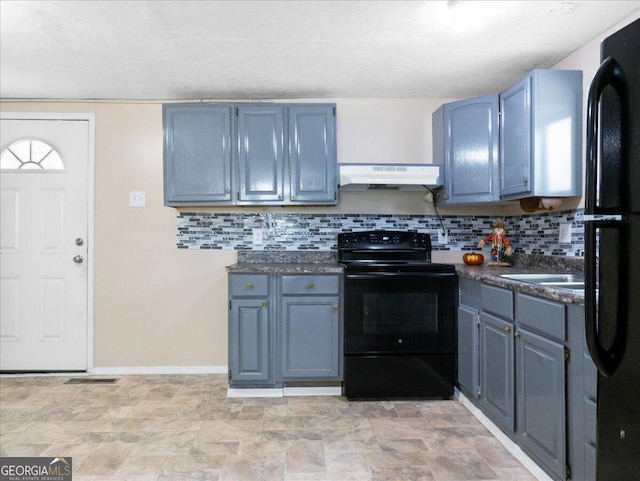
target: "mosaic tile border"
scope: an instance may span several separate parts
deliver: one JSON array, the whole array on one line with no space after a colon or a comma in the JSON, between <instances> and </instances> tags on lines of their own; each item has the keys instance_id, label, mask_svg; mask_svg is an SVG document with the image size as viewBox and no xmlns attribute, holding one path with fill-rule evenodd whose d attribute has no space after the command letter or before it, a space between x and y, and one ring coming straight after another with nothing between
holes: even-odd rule
<instances>
[{"instance_id":1,"label":"mosaic tile border","mask_svg":"<svg viewBox=\"0 0 640 481\"><path fill-rule=\"evenodd\" d=\"M418 215L304 214L270 213L239 214L233 213L197 213L183 212L178 215L177 248L182 249L202 249L272 251L335 251L337 234L341 232L363 230L404 230L428 233L431 237L433 250L463 251L476 249L479 240L490 233L495 216L428 216ZM508 237L516 253L578 257L584 257L583 209L576 210L504 217ZM572 228L571 243L559 243L559 228L562 223L570 223ZM442 226L449 231L448 245L438 245L438 229ZM254 244L254 229L261 229L262 244Z\"/></svg>"}]
</instances>

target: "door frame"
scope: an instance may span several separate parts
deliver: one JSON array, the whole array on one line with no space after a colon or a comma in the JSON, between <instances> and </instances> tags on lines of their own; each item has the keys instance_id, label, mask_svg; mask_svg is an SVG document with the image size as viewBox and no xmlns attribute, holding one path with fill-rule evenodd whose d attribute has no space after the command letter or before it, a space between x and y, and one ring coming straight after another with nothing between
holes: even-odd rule
<instances>
[{"instance_id":1,"label":"door frame","mask_svg":"<svg viewBox=\"0 0 640 481\"><path fill-rule=\"evenodd\" d=\"M87 247L87 266L88 270L87 277L87 372L91 373L94 368L94 281L95 273L94 269L95 247L95 159L96 155L95 148L95 113L55 113L49 112L45 113L33 112L0 112L0 119L5 120L65 120L88 121L87 190L87 235L90 240Z\"/></svg>"}]
</instances>

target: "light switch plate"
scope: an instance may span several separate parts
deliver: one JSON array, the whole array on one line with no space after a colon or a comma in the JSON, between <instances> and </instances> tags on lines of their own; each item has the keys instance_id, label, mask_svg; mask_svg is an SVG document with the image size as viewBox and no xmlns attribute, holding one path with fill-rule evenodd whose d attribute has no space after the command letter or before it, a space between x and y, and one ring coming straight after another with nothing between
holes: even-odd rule
<instances>
[{"instance_id":1,"label":"light switch plate","mask_svg":"<svg viewBox=\"0 0 640 481\"><path fill-rule=\"evenodd\" d=\"M143 191L130 191L129 202L129 207L146 207L146 193Z\"/></svg>"}]
</instances>

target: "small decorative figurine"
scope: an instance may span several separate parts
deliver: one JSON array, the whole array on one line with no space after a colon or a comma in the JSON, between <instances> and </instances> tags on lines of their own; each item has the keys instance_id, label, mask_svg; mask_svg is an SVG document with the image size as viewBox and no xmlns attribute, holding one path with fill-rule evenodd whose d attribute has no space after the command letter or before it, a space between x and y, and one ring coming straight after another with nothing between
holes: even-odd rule
<instances>
[{"instance_id":1,"label":"small decorative figurine","mask_svg":"<svg viewBox=\"0 0 640 481\"><path fill-rule=\"evenodd\" d=\"M491 256L492 262L488 263L488 265L499 266L509 266L510 264L504 261L504 256L510 257L512 253L511 245L506 237L506 230L502 219L497 219L493 225L492 233L478 242L478 248L482 248L486 242L491 241Z\"/></svg>"}]
</instances>

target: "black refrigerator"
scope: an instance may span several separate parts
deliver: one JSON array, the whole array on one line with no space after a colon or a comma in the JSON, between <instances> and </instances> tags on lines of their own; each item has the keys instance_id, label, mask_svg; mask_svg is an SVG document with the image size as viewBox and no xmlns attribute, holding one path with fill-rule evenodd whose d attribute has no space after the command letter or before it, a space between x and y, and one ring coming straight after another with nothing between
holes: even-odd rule
<instances>
[{"instance_id":1,"label":"black refrigerator","mask_svg":"<svg viewBox=\"0 0 640 481\"><path fill-rule=\"evenodd\" d=\"M597 431L596 450L596 481L640 480L640 18L604 40L601 45L601 64L592 82L588 97L585 220L585 321L587 344L591 356L598 369Z\"/></svg>"}]
</instances>

